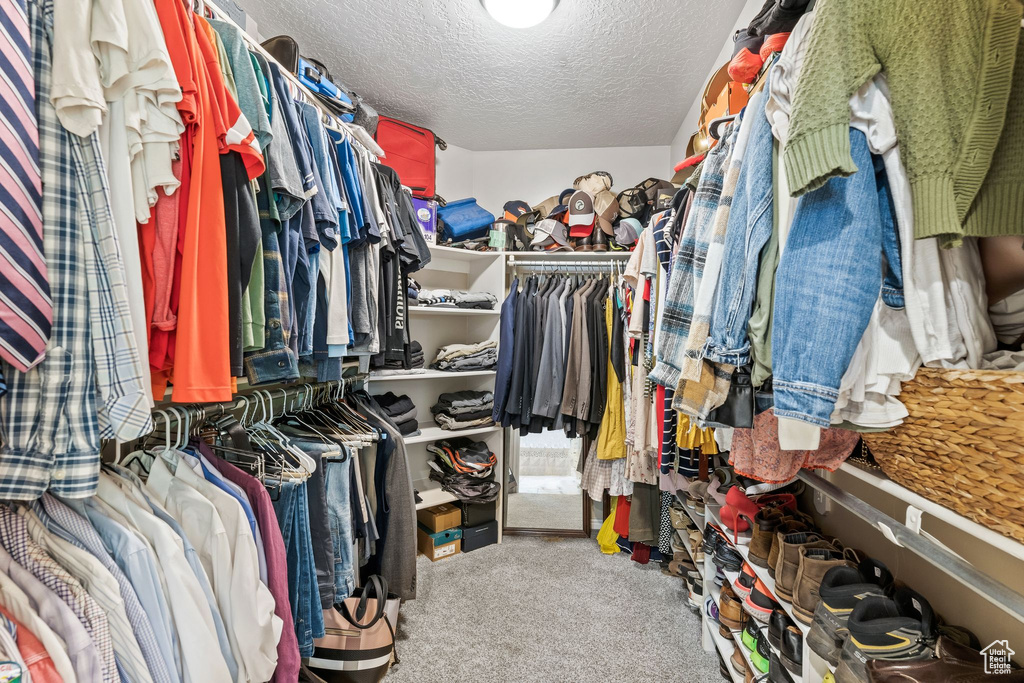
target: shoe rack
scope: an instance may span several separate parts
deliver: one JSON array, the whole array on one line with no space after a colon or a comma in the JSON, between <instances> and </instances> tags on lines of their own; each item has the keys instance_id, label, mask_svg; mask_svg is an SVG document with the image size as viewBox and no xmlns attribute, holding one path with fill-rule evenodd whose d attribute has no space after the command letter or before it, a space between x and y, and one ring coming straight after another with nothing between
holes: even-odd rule
<instances>
[{"instance_id":1,"label":"shoe rack","mask_svg":"<svg viewBox=\"0 0 1024 683\"><path fill-rule=\"evenodd\" d=\"M964 597L971 599L977 595L1006 613L1024 630L1024 594L1010 587L936 539L921 527L925 515L953 527L990 547L993 555L997 552L1005 554L1011 563L1024 563L1024 544L1014 541L934 503L895 483L879 471L847 462L835 473L820 474L804 470L798 476L810 488L807 495L818 515L827 514L834 505L843 508L870 526L897 549L909 551L962 585ZM731 660L734 650L741 652L746 667L754 673L754 681L762 674L753 664L750 651L742 644L742 631L730 631L731 639L719 633L719 623L710 617L707 600L719 605L721 587L715 583L717 569L711 553L706 553L702 562L697 562L690 548L687 530L674 530L700 574L705 588L698 614L702 622L703 646L707 652L719 652L734 683L743 683L744 675ZM779 604L804 636L801 673L784 672L793 683L820 683L835 674L835 667L830 665L807 645L806 637L810 629L797 618L791 604L778 599ZM687 505L686 497L676 497L693 523L703 533L709 523L723 529L718 506L706 505L702 513ZM766 569L749 562L749 545L728 541L773 595L777 597L775 582ZM896 505L885 504L886 509L894 514L897 508L904 507L905 517L901 522L872 503L880 500L883 493L896 499ZM847 480L856 480L861 486L861 498L849 493ZM735 582L740 572L723 571L725 581ZM980 565L992 556L971 558ZM862 549L874 556L880 547ZM770 646L781 660L781 652Z\"/></svg>"}]
</instances>

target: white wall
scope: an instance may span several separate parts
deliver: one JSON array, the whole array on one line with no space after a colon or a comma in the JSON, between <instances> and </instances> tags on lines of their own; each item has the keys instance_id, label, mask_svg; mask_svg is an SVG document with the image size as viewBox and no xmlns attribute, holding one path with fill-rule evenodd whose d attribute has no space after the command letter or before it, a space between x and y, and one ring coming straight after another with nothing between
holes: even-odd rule
<instances>
[{"instance_id":1,"label":"white wall","mask_svg":"<svg viewBox=\"0 0 1024 683\"><path fill-rule=\"evenodd\" d=\"M700 114L701 99L703 95L703 86L686 114L670 148L670 158L673 166L684 159L686 147L690 137L696 129ZM705 81L727 61L732 57L733 45L732 36L736 30L747 26L764 4L763 0L747 0L737 19L736 24L726 40L718 57L714 62L714 66L705 77Z\"/></svg>"},{"instance_id":2,"label":"white wall","mask_svg":"<svg viewBox=\"0 0 1024 683\"><path fill-rule=\"evenodd\" d=\"M614 180L614 186L618 191L632 186L649 177L671 178L671 168L668 145L653 146L539 150L473 151L451 146L445 152L438 152L437 182L438 192L446 199L451 200L474 196L480 205L497 215L508 200L521 199L533 205L569 187L578 176L600 170L609 172Z\"/></svg>"}]
</instances>

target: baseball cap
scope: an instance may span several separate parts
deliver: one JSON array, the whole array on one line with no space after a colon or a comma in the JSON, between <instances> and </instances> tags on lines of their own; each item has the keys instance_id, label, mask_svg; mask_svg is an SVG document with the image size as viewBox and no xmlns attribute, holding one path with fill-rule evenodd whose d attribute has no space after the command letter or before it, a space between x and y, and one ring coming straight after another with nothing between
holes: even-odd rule
<instances>
[{"instance_id":1,"label":"baseball cap","mask_svg":"<svg viewBox=\"0 0 1024 683\"><path fill-rule=\"evenodd\" d=\"M505 213L504 218L514 222L521 216L531 211L530 205L524 201L518 200L514 200L506 203L503 208Z\"/></svg>"},{"instance_id":2,"label":"baseball cap","mask_svg":"<svg viewBox=\"0 0 1024 683\"><path fill-rule=\"evenodd\" d=\"M559 204L563 204L568 205L568 200L576 190L573 188L568 188L559 193L558 200Z\"/></svg>"},{"instance_id":3,"label":"baseball cap","mask_svg":"<svg viewBox=\"0 0 1024 683\"><path fill-rule=\"evenodd\" d=\"M567 219L568 210L568 206L564 204L558 204L546 217L565 223Z\"/></svg>"},{"instance_id":4,"label":"baseball cap","mask_svg":"<svg viewBox=\"0 0 1024 683\"><path fill-rule=\"evenodd\" d=\"M593 197L584 191L577 191L572 194L569 203L569 217L568 224L570 228L570 235L574 237L584 237L590 234L596 219Z\"/></svg>"},{"instance_id":5,"label":"baseball cap","mask_svg":"<svg viewBox=\"0 0 1024 683\"><path fill-rule=\"evenodd\" d=\"M534 237L530 244L531 248L541 247L548 251L552 251L569 248L566 226L561 222L551 219L545 219L537 223L534 229Z\"/></svg>"},{"instance_id":6,"label":"baseball cap","mask_svg":"<svg viewBox=\"0 0 1024 683\"><path fill-rule=\"evenodd\" d=\"M614 236L614 223L619 213L620 208L615 194L608 190L604 190L595 196L594 201L594 206L598 223L604 233L609 236Z\"/></svg>"},{"instance_id":7,"label":"baseball cap","mask_svg":"<svg viewBox=\"0 0 1024 683\"><path fill-rule=\"evenodd\" d=\"M614 231L615 242L624 247L629 247L636 243L642 228L640 221L634 218L627 218L621 220L615 227Z\"/></svg>"}]
</instances>

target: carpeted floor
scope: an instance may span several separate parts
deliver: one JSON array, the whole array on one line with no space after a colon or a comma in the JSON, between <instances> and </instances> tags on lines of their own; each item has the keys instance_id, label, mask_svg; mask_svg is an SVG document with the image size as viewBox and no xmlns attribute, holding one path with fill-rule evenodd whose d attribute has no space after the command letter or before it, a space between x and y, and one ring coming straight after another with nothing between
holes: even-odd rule
<instances>
[{"instance_id":1,"label":"carpeted floor","mask_svg":"<svg viewBox=\"0 0 1024 683\"><path fill-rule=\"evenodd\" d=\"M583 511L582 506L582 493L577 490L574 495L537 493L517 493L508 495L507 526L515 528L569 529L577 530L582 528Z\"/></svg>"},{"instance_id":2,"label":"carpeted floor","mask_svg":"<svg viewBox=\"0 0 1024 683\"><path fill-rule=\"evenodd\" d=\"M554 539L506 537L504 543L433 563L418 557L418 598L402 606L397 648L401 662L385 680L391 683L494 682L593 682L670 680L691 683L721 682L716 657L700 648L700 620L685 607L681 581L662 574L656 565L639 566L622 553L605 557L592 539Z\"/></svg>"}]
</instances>

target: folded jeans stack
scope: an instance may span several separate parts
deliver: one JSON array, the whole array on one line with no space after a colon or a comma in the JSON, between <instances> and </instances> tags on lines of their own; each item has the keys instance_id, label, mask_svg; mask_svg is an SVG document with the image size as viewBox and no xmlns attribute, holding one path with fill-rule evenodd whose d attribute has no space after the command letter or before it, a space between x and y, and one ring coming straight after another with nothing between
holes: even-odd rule
<instances>
[{"instance_id":1,"label":"folded jeans stack","mask_svg":"<svg viewBox=\"0 0 1024 683\"><path fill-rule=\"evenodd\" d=\"M422 306L443 307L454 307L459 308L492 310L497 302L496 296L488 292L470 292L458 290L442 289L424 289L419 292L418 305Z\"/></svg>"},{"instance_id":2,"label":"folded jeans stack","mask_svg":"<svg viewBox=\"0 0 1024 683\"><path fill-rule=\"evenodd\" d=\"M443 393L431 410L435 422L443 429L450 430L469 429L493 424L491 413L493 409L493 394L489 391L467 391Z\"/></svg>"},{"instance_id":3,"label":"folded jeans stack","mask_svg":"<svg viewBox=\"0 0 1024 683\"><path fill-rule=\"evenodd\" d=\"M398 396L391 392L374 397L379 406L396 425L403 436L417 436L420 432L416 416L416 407L407 395Z\"/></svg>"},{"instance_id":4,"label":"folded jeans stack","mask_svg":"<svg viewBox=\"0 0 1024 683\"><path fill-rule=\"evenodd\" d=\"M435 361L431 367L437 370L455 372L463 372L483 370L493 370L497 363L497 341L487 341L474 344L454 344L443 347L439 350Z\"/></svg>"}]
</instances>

